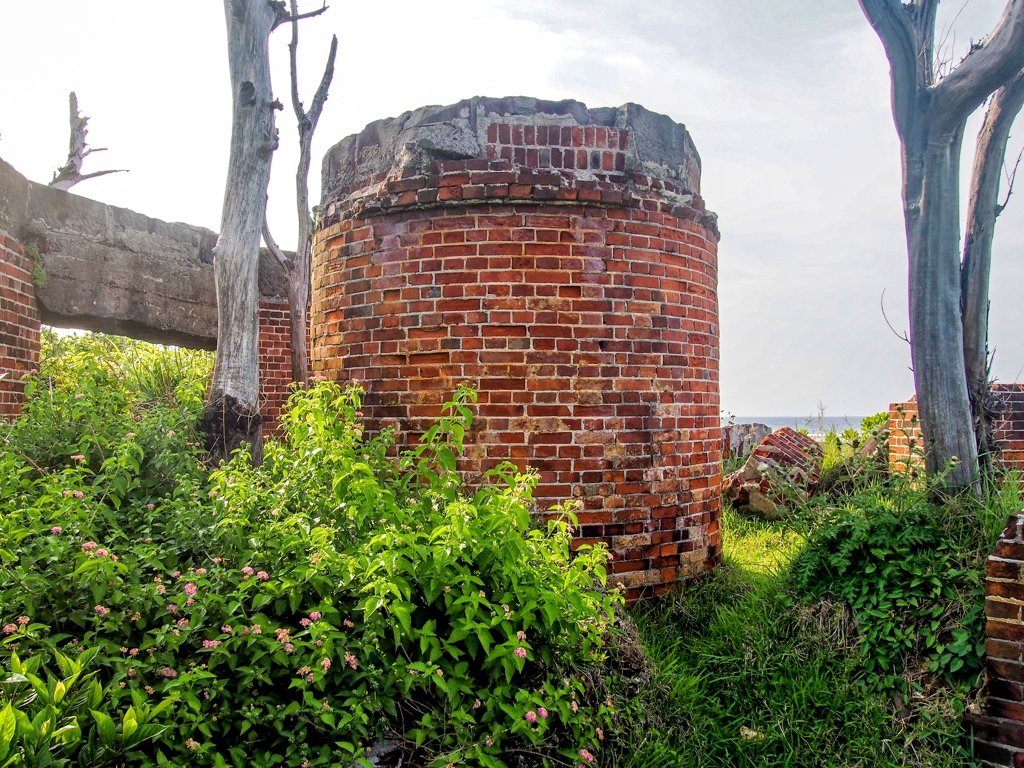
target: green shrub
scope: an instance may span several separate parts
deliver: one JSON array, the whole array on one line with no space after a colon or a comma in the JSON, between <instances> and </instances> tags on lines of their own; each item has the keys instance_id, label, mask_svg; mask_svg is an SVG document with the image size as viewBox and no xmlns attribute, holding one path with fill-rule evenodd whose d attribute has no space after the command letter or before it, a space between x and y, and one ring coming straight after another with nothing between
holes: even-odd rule
<instances>
[{"instance_id":1,"label":"green shrub","mask_svg":"<svg viewBox=\"0 0 1024 768\"><path fill-rule=\"evenodd\" d=\"M878 689L905 689L904 672L913 666L913 659L926 658L928 670L952 683L965 682L977 677L984 651L984 610L981 561L977 547L967 546L956 530L971 513L930 502L927 493L900 482L891 485L875 484L846 498L840 506L822 509L817 527L809 532L806 546L794 562L793 575L797 591L816 600L828 596L845 600L854 610L861 635L861 649L869 686ZM978 523L975 517L966 524Z\"/></svg>"},{"instance_id":2,"label":"green shrub","mask_svg":"<svg viewBox=\"0 0 1024 768\"><path fill-rule=\"evenodd\" d=\"M255 470L241 454L207 478L187 437L202 399L196 376L158 383L159 397L135 396L149 385L123 364L112 365L77 347L46 362L31 386L26 418L15 424L0 454L0 602L4 624L31 617L8 637L30 658L90 653L112 722L123 722L129 707L152 706L166 732L133 749L133 764L332 766L364 756L371 745L398 747L422 763L500 766L519 752L547 764L572 760L588 764L612 715L611 701L599 701L583 670L601 663L618 593L603 590L605 552L584 547L571 555L573 515L567 507L542 529L532 527L529 511L536 476L500 466L476 494L464 495L455 465L470 418L468 389L460 392L416 452L394 459L390 432L364 441L360 424L360 390L322 383L293 396L283 441L266 443L263 466ZM12 645L5 644L0 660L13 669Z\"/></svg>"}]
</instances>

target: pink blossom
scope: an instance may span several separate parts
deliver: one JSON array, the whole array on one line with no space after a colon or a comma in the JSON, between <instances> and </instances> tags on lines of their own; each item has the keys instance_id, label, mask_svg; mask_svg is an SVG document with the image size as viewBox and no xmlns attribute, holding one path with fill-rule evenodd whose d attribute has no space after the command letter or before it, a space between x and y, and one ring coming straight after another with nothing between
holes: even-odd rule
<instances>
[{"instance_id":1,"label":"pink blossom","mask_svg":"<svg viewBox=\"0 0 1024 768\"><path fill-rule=\"evenodd\" d=\"M216 640L203 640L202 644L204 648L208 648L209 649L218 647L220 645L220 641Z\"/></svg>"},{"instance_id":2,"label":"pink blossom","mask_svg":"<svg viewBox=\"0 0 1024 768\"><path fill-rule=\"evenodd\" d=\"M343 621L343 625L348 628L354 628L354 623L347 619Z\"/></svg>"},{"instance_id":3,"label":"pink blossom","mask_svg":"<svg viewBox=\"0 0 1024 768\"><path fill-rule=\"evenodd\" d=\"M166 605L166 610L172 613L177 613L178 609L177 605L173 603Z\"/></svg>"},{"instance_id":4,"label":"pink blossom","mask_svg":"<svg viewBox=\"0 0 1024 768\"><path fill-rule=\"evenodd\" d=\"M229 634L233 632L233 628L229 625L225 625L221 627L221 632L225 634Z\"/></svg>"},{"instance_id":5,"label":"pink blossom","mask_svg":"<svg viewBox=\"0 0 1024 768\"><path fill-rule=\"evenodd\" d=\"M177 672L173 669L169 667L164 667L159 673L166 678L171 679L177 677Z\"/></svg>"},{"instance_id":6,"label":"pink blossom","mask_svg":"<svg viewBox=\"0 0 1024 768\"><path fill-rule=\"evenodd\" d=\"M243 573L243 580L248 578L254 573L254 569L248 566L241 568L241 572Z\"/></svg>"},{"instance_id":7,"label":"pink blossom","mask_svg":"<svg viewBox=\"0 0 1024 768\"><path fill-rule=\"evenodd\" d=\"M477 698L472 705L472 709L478 709L481 705L481 701Z\"/></svg>"},{"instance_id":8,"label":"pink blossom","mask_svg":"<svg viewBox=\"0 0 1024 768\"><path fill-rule=\"evenodd\" d=\"M187 627L189 624L189 620L186 618L182 618L177 621L177 626L183 628Z\"/></svg>"},{"instance_id":9,"label":"pink blossom","mask_svg":"<svg viewBox=\"0 0 1024 768\"><path fill-rule=\"evenodd\" d=\"M77 490L73 492L73 496L76 498L84 498L84 494L81 490Z\"/></svg>"},{"instance_id":10,"label":"pink blossom","mask_svg":"<svg viewBox=\"0 0 1024 768\"><path fill-rule=\"evenodd\" d=\"M30 618L27 616L21 616L18 620L18 624L24 626L30 623Z\"/></svg>"},{"instance_id":11,"label":"pink blossom","mask_svg":"<svg viewBox=\"0 0 1024 768\"><path fill-rule=\"evenodd\" d=\"M129 668L127 671L128 677L132 678L136 677L136 670L133 668Z\"/></svg>"},{"instance_id":12,"label":"pink blossom","mask_svg":"<svg viewBox=\"0 0 1024 768\"><path fill-rule=\"evenodd\" d=\"M309 617L311 621L316 621L322 618L322 614L319 612L313 611L315 612L310 613Z\"/></svg>"},{"instance_id":13,"label":"pink blossom","mask_svg":"<svg viewBox=\"0 0 1024 768\"><path fill-rule=\"evenodd\" d=\"M90 551L96 549L98 545L94 542L90 541L82 545L82 549L85 551Z\"/></svg>"},{"instance_id":14,"label":"pink blossom","mask_svg":"<svg viewBox=\"0 0 1024 768\"><path fill-rule=\"evenodd\" d=\"M151 503L147 503L146 506L147 509L153 509L155 508L155 504Z\"/></svg>"},{"instance_id":15,"label":"pink blossom","mask_svg":"<svg viewBox=\"0 0 1024 768\"><path fill-rule=\"evenodd\" d=\"M254 624L251 629L252 633L255 634L261 634L262 630L260 625L256 624Z\"/></svg>"},{"instance_id":16,"label":"pink blossom","mask_svg":"<svg viewBox=\"0 0 1024 768\"><path fill-rule=\"evenodd\" d=\"M129 433L126 433L126 438L131 439L129 438L133 438L137 436L136 433L131 432L127 432Z\"/></svg>"},{"instance_id":17,"label":"pink blossom","mask_svg":"<svg viewBox=\"0 0 1024 768\"><path fill-rule=\"evenodd\" d=\"M129 650L129 655L133 657L134 657L138 656L139 652L139 648L133 648Z\"/></svg>"},{"instance_id":18,"label":"pink blossom","mask_svg":"<svg viewBox=\"0 0 1024 768\"><path fill-rule=\"evenodd\" d=\"M517 657L525 659L527 655L527 650L523 647L518 647L514 649L514 653Z\"/></svg>"},{"instance_id":19,"label":"pink blossom","mask_svg":"<svg viewBox=\"0 0 1024 768\"><path fill-rule=\"evenodd\" d=\"M331 658L324 658L321 662L321 667L325 672L331 668Z\"/></svg>"},{"instance_id":20,"label":"pink blossom","mask_svg":"<svg viewBox=\"0 0 1024 768\"><path fill-rule=\"evenodd\" d=\"M585 749L580 749L579 753L582 758L588 762L594 762L594 757L589 751Z\"/></svg>"},{"instance_id":21,"label":"pink blossom","mask_svg":"<svg viewBox=\"0 0 1024 768\"><path fill-rule=\"evenodd\" d=\"M195 602L193 598L189 597L186 601L186 606L191 607L194 603Z\"/></svg>"},{"instance_id":22,"label":"pink blossom","mask_svg":"<svg viewBox=\"0 0 1024 768\"><path fill-rule=\"evenodd\" d=\"M108 556L108 552L105 548L100 548L95 551L95 555L99 557L104 558Z\"/></svg>"},{"instance_id":23,"label":"pink blossom","mask_svg":"<svg viewBox=\"0 0 1024 768\"><path fill-rule=\"evenodd\" d=\"M110 610L101 605L94 606L95 613L102 617L106 616Z\"/></svg>"},{"instance_id":24,"label":"pink blossom","mask_svg":"<svg viewBox=\"0 0 1024 768\"><path fill-rule=\"evenodd\" d=\"M358 665L358 661L357 657L352 654L345 654L344 660L348 665L351 669L356 669Z\"/></svg>"},{"instance_id":25,"label":"pink blossom","mask_svg":"<svg viewBox=\"0 0 1024 768\"><path fill-rule=\"evenodd\" d=\"M269 581L269 574L265 571L259 571L256 575L257 578L265 581Z\"/></svg>"},{"instance_id":26,"label":"pink blossom","mask_svg":"<svg viewBox=\"0 0 1024 768\"><path fill-rule=\"evenodd\" d=\"M86 456L79 454L77 454L70 457L72 460L79 461L79 462L84 461L85 457Z\"/></svg>"},{"instance_id":27,"label":"pink blossom","mask_svg":"<svg viewBox=\"0 0 1024 768\"><path fill-rule=\"evenodd\" d=\"M156 591L160 594L164 594L166 593L166 589L164 585L160 584L156 586Z\"/></svg>"},{"instance_id":28,"label":"pink blossom","mask_svg":"<svg viewBox=\"0 0 1024 768\"><path fill-rule=\"evenodd\" d=\"M289 653L291 653L294 649L294 648L293 644L289 642L285 642L284 645L284 650Z\"/></svg>"},{"instance_id":29,"label":"pink blossom","mask_svg":"<svg viewBox=\"0 0 1024 768\"><path fill-rule=\"evenodd\" d=\"M311 623L310 619L304 618L299 622L302 627L308 627Z\"/></svg>"},{"instance_id":30,"label":"pink blossom","mask_svg":"<svg viewBox=\"0 0 1024 768\"><path fill-rule=\"evenodd\" d=\"M524 716L527 721L531 723L536 723L537 719L537 714L531 710L526 712Z\"/></svg>"},{"instance_id":31,"label":"pink blossom","mask_svg":"<svg viewBox=\"0 0 1024 768\"><path fill-rule=\"evenodd\" d=\"M485 745L489 747L494 745L493 744L493 739L489 736L488 735L485 739Z\"/></svg>"},{"instance_id":32,"label":"pink blossom","mask_svg":"<svg viewBox=\"0 0 1024 768\"><path fill-rule=\"evenodd\" d=\"M180 578L181 574L180 570L176 570L171 574L171 578L176 580Z\"/></svg>"},{"instance_id":33,"label":"pink blossom","mask_svg":"<svg viewBox=\"0 0 1024 768\"><path fill-rule=\"evenodd\" d=\"M186 594L190 597L194 596L197 592L197 588L196 584L189 582L184 586L184 590Z\"/></svg>"},{"instance_id":34,"label":"pink blossom","mask_svg":"<svg viewBox=\"0 0 1024 768\"><path fill-rule=\"evenodd\" d=\"M543 707L538 707L537 711L538 715L542 719L546 719L548 716L548 711Z\"/></svg>"},{"instance_id":35,"label":"pink blossom","mask_svg":"<svg viewBox=\"0 0 1024 768\"><path fill-rule=\"evenodd\" d=\"M207 571L205 568L199 568L195 571L197 576L202 576L206 575Z\"/></svg>"},{"instance_id":36,"label":"pink blossom","mask_svg":"<svg viewBox=\"0 0 1024 768\"><path fill-rule=\"evenodd\" d=\"M69 497L73 495L73 491L69 489L67 489L62 492L64 497Z\"/></svg>"},{"instance_id":37,"label":"pink blossom","mask_svg":"<svg viewBox=\"0 0 1024 768\"><path fill-rule=\"evenodd\" d=\"M9 623L3 627L3 631L6 635L10 635L18 630L18 626L13 623Z\"/></svg>"}]
</instances>

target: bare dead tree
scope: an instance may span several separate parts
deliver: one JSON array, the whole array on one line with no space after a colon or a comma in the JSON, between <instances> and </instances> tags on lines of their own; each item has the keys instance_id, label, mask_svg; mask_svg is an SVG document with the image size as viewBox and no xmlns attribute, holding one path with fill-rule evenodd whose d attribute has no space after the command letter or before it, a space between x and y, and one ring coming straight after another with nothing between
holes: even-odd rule
<instances>
[{"instance_id":1,"label":"bare dead tree","mask_svg":"<svg viewBox=\"0 0 1024 768\"><path fill-rule=\"evenodd\" d=\"M977 140L969 198L967 224L960 275L964 344L964 360L981 470L988 475L991 471L991 429L994 414L990 404L991 397L988 342L989 288L993 239L996 220L1008 203L1020 158L1009 176L1006 200L999 204L999 189L1008 139L1013 122L1024 104L1024 70L997 91L991 100Z\"/></svg>"},{"instance_id":2,"label":"bare dead tree","mask_svg":"<svg viewBox=\"0 0 1024 768\"><path fill-rule=\"evenodd\" d=\"M288 297L290 309L290 339L292 380L308 386L309 362L307 328L308 309L310 298L311 239L312 221L308 198L308 177L311 160L312 138L325 103L334 73L334 66L337 50L337 37L333 36L329 55L324 73L309 110L305 111L299 96L297 65L298 21L303 17L298 13L297 0L290 0L291 10L292 39L289 45L292 105L298 124L300 153L296 176L296 199L298 219L298 236L294 260L290 260L285 256L272 237L265 220L263 227L264 240L277 259L284 265L288 278ZM326 6L319 11L304 15L307 17L326 10Z\"/></svg>"},{"instance_id":3,"label":"bare dead tree","mask_svg":"<svg viewBox=\"0 0 1024 768\"><path fill-rule=\"evenodd\" d=\"M66 191L78 183L85 180L119 172L128 172L124 169L99 171L82 175L81 171L85 158L94 153L108 150L104 148L88 148L86 143L88 117L80 116L76 92L71 92L69 97L70 115L70 138L68 159L65 165L58 169L48 186Z\"/></svg>"},{"instance_id":4,"label":"bare dead tree","mask_svg":"<svg viewBox=\"0 0 1024 768\"><path fill-rule=\"evenodd\" d=\"M944 77L936 78L934 60L936 10L939 0L860 0L862 9L881 40L890 63L894 122L901 142L903 173L903 201L908 251L911 352L928 473L937 474L952 461L956 464L945 478L947 491L980 490L977 450L964 362L960 291L959 162L965 121L991 94L1012 79L1024 66L1024 0L1009 0L997 25L982 42L974 44L966 57Z\"/></svg>"},{"instance_id":5,"label":"bare dead tree","mask_svg":"<svg viewBox=\"0 0 1024 768\"><path fill-rule=\"evenodd\" d=\"M262 454L262 433L259 409L259 358L258 257L272 157L279 143L274 114L284 106L273 97L269 61L269 35L280 25L294 20L281 0L224 0L232 97L232 132L220 235L214 250L214 270L218 301L218 339L214 370L201 424L207 448L213 459L228 458L232 451L245 444L251 445L253 462L259 464ZM315 16L323 9L296 18Z\"/></svg>"}]
</instances>

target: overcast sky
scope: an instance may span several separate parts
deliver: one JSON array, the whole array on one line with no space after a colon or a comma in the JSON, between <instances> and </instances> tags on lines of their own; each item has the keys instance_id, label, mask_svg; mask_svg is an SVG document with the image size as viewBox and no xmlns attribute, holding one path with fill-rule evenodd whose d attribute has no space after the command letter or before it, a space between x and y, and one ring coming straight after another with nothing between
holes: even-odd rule
<instances>
[{"instance_id":1,"label":"overcast sky","mask_svg":"<svg viewBox=\"0 0 1024 768\"><path fill-rule=\"evenodd\" d=\"M475 95L579 99L592 107L637 102L686 124L703 159L703 197L719 217L722 408L739 415L808 416L821 402L832 417L869 415L913 394L909 347L887 328L879 306L884 289L886 314L898 330L906 329L906 255L900 201L899 149L890 113L888 66L880 44L853 0L554 0L359 3L336 0L326 14L303 23L299 50L302 91L307 104L320 78L332 32L340 38L337 73L314 143L311 198L319 198L319 160L329 146L372 121L427 104L447 104ZM180 0L172 4L123 0L0 0L4 21L0 81L0 156L35 181L48 182L68 152L67 94L74 89L90 122L89 144L110 149L87 160L85 171L127 167L131 172L83 182L74 192L160 218L218 229L229 142L230 108L223 6L215 0ZM1024 380L1024 307L1019 294L1024 276L1024 200L1015 199L998 222L993 265L991 330L996 376L1003 381ZM297 139L288 97L287 27L272 36L274 88L288 109L278 117L282 145L274 157L269 216L276 240L294 248L293 182ZM940 6L940 37L954 62L999 19L1004 0L948 0ZM970 123L964 153L966 187L980 115ZM1024 121L1010 143L1015 158L1024 138Z\"/></svg>"}]
</instances>

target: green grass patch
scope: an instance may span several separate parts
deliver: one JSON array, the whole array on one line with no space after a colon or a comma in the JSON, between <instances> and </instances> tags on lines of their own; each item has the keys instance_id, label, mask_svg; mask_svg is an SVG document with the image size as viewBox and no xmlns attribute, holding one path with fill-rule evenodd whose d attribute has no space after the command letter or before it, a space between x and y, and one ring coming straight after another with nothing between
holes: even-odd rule
<instances>
[{"instance_id":1,"label":"green grass patch","mask_svg":"<svg viewBox=\"0 0 1024 768\"><path fill-rule=\"evenodd\" d=\"M962 766L970 763L960 752L960 716L968 694L948 688L916 696L911 718L901 719L890 696L874 692L866 685L857 624L846 604L826 599L810 603L798 600L789 585L788 568L806 542L784 524L752 520L728 510L724 516L724 568L677 596L637 608L633 613L654 671L652 683L620 718L632 724L608 757L608 764L628 768L647 766Z\"/></svg>"}]
</instances>

